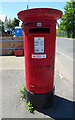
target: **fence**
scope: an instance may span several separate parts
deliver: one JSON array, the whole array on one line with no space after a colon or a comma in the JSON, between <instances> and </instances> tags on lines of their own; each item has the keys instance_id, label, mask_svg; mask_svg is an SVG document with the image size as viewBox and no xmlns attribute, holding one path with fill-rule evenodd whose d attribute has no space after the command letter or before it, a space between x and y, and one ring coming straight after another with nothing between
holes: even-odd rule
<instances>
[{"instance_id":1,"label":"fence","mask_svg":"<svg viewBox=\"0 0 75 120\"><path fill-rule=\"evenodd\" d=\"M0 37L0 55L9 55L13 54L14 49L15 49L18 48L16 49L23 48L23 37Z\"/></svg>"}]
</instances>

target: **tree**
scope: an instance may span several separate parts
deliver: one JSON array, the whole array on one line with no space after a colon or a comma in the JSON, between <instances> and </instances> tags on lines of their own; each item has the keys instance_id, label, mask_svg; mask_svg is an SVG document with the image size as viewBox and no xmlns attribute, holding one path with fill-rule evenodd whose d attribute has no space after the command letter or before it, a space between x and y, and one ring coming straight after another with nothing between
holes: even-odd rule
<instances>
[{"instance_id":1,"label":"tree","mask_svg":"<svg viewBox=\"0 0 75 120\"><path fill-rule=\"evenodd\" d=\"M12 29L13 28L13 24L11 19L9 17L8 23L7 21L6 26L8 29Z\"/></svg>"},{"instance_id":2,"label":"tree","mask_svg":"<svg viewBox=\"0 0 75 120\"><path fill-rule=\"evenodd\" d=\"M14 27L19 26L19 24L20 20L15 18L14 19L13 21L12 19L13 28L16 28Z\"/></svg>"},{"instance_id":3,"label":"tree","mask_svg":"<svg viewBox=\"0 0 75 120\"><path fill-rule=\"evenodd\" d=\"M65 10L63 15L62 16L60 23L60 25L58 25L58 29L61 30L63 30L67 32L67 37L70 37L75 38L75 1L70 0L72 1L71 2L67 2L64 8Z\"/></svg>"},{"instance_id":4,"label":"tree","mask_svg":"<svg viewBox=\"0 0 75 120\"><path fill-rule=\"evenodd\" d=\"M15 18L11 20L10 17L7 23L6 21L6 28L10 30L12 30L17 26L19 26L19 22L21 22L19 20Z\"/></svg>"},{"instance_id":5,"label":"tree","mask_svg":"<svg viewBox=\"0 0 75 120\"><path fill-rule=\"evenodd\" d=\"M4 31L4 21L3 23L0 19L0 34L1 36Z\"/></svg>"}]
</instances>

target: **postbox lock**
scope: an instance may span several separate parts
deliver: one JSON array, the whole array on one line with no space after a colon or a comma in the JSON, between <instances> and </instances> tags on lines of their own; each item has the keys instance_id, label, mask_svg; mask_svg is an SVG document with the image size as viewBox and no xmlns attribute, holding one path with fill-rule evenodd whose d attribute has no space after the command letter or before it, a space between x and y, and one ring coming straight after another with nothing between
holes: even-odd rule
<instances>
[{"instance_id":1,"label":"postbox lock","mask_svg":"<svg viewBox=\"0 0 75 120\"><path fill-rule=\"evenodd\" d=\"M41 21L40 23L39 21L37 24L38 27L41 27L42 25Z\"/></svg>"}]
</instances>

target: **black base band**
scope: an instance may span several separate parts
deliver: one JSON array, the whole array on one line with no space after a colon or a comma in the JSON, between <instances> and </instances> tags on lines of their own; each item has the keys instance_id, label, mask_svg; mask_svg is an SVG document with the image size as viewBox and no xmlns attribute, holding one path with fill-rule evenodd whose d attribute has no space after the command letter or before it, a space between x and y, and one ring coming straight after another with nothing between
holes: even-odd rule
<instances>
[{"instance_id":1,"label":"black base band","mask_svg":"<svg viewBox=\"0 0 75 120\"><path fill-rule=\"evenodd\" d=\"M27 90L26 91L26 101L29 102L30 100L30 102L33 106L34 108L38 110L43 108L47 108L52 106L54 102L54 95L55 87L53 90L48 93L39 94L30 92Z\"/></svg>"}]
</instances>

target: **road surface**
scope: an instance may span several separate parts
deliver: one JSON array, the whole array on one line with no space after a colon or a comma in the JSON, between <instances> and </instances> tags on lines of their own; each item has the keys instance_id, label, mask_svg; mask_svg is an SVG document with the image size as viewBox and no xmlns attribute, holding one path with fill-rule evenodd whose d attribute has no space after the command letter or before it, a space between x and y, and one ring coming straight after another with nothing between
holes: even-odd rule
<instances>
[{"instance_id":1,"label":"road surface","mask_svg":"<svg viewBox=\"0 0 75 120\"><path fill-rule=\"evenodd\" d=\"M56 69L58 70L61 77L61 78L65 78L68 82L68 87L70 85L67 90L72 89L73 91L73 98L75 101L75 95L74 97L75 89L75 83L74 78L75 80L75 73L74 75L75 71L75 68L74 70L75 67L74 68L75 65L75 40L66 38L56 38Z\"/></svg>"}]
</instances>

